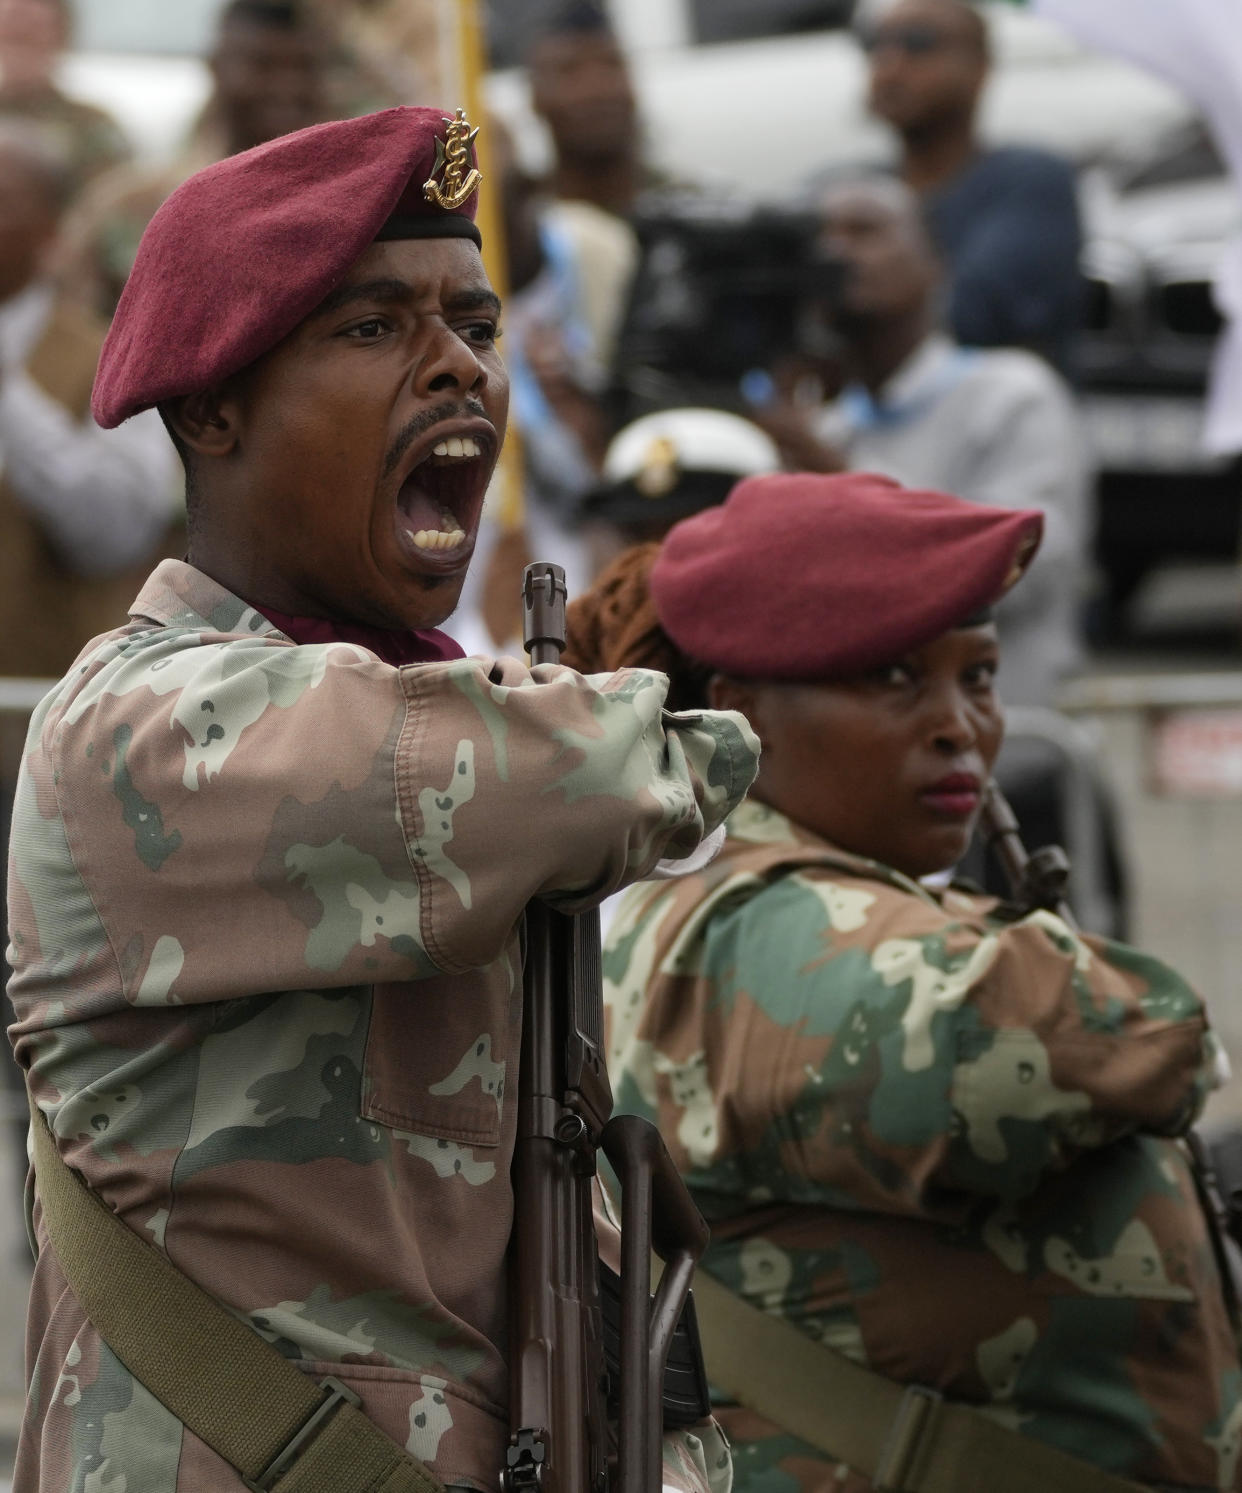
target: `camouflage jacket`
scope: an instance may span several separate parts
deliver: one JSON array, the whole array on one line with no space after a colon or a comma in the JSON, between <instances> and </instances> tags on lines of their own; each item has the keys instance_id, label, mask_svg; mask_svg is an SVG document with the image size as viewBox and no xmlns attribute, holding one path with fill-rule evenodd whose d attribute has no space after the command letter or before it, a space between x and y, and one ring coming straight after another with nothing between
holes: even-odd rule
<instances>
[{"instance_id":1,"label":"camouflage jacket","mask_svg":"<svg viewBox=\"0 0 1242 1493\"><path fill-rule=\"evenodd\" d=\"M15 1049L64 1155L128 1224L309 1373L333 1372L361 1394L367 1414L455 1486L494 1490L506 1436L504 1257L513 1208L510 1184L521 1019L519 925L524 903L536 895L572 910L647 872L658 857L688 853L748 788L758 747L740 716L663 714L664 678L640 670L586 679L565 668L476 659L395 668L353 644L299 645L190 565L166 560L142 589L128 626L93 642L33 717L14 813L10 884ZM28 1340L29 1403L14 1486L23 1493L202 1493L241 1489L241 1481L130 1377L86 1322L46 1246L36 1264ZM690 1488L728 1488L727 1457L708 1435L671 1448Z\"/></svg>"},{"instance_id":2,"label":"camouflage jacket","mask_svg":"<svg viewBox=\"0 0 1242 1493\"><path fill-rule=\"evenodd\" d=\"M1171 969L1131 948L1077 935L1049 913L1005 923L991 901L952 889L938 896L885 867L847 855L751 801L732 815L725 852L702 874L627 891L609 931L605 958L610 1060L619 1109L656 1119L714 1232L705 1268L752 1303L896 1381L928 1385L1027 1435L1139 1481L1199 1490L1241 1489L1242 1374L1206 1230L1178 1136L1201 1106L1218 1049L1198 998ZM869 1482L737 1406L719 1412L733 1446L738 1493L863 1493Z\"/></svg>"}]
</instances>

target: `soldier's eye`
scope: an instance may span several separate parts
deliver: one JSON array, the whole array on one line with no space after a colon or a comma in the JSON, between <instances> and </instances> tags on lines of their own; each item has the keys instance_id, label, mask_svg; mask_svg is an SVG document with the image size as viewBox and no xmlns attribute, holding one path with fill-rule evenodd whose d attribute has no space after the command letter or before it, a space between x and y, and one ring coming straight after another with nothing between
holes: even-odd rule
<instances>
[{"instance_id":1,"label":"soldier's eye","mask_svg":"<svg viewBox=\"0 0 1242 1493\"><path fill-rule=\"evenodd\" d=\"M366 341L376 340L388 331L388 323L381 318L374 317L355 324L348 329L346 335L357 340Z\"/></svg>"}]
</instances>

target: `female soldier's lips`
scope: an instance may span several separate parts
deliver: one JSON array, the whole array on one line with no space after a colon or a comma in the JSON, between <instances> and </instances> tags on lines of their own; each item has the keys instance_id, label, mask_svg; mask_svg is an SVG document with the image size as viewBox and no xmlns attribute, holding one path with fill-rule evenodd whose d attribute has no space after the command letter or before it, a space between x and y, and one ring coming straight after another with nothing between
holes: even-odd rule
<instances>
[{"instance_id":1,"label":"female soldier's lips","mask_svg":"<svg viewBox=\"0 0 1242 1493\"><path fill-rule=\"evenodd\" d=\"M981 800L982 783L978 776L968 773L952 773L938 780L919 794L921 800L939 813L951 818L969 818L978 810Z\"/></svg>"}]
</instances>

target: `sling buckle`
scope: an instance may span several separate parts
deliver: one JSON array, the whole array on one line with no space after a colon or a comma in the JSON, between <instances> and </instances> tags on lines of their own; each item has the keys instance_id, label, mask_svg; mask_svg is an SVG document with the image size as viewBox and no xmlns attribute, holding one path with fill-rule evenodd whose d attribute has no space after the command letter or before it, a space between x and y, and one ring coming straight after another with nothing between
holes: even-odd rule
<instances>
[{"instance_id":1,"label":"sling buckle","mask_svg":"<svg viewBox=\"0 0 1242 1493\"><path fill-rule=\"evenodd\" d=\"M906 1386L886 1436L873 1480L876 1493L908 1493L907 1479L913 1470L924 1436L934 1423L937 1409L944 1397L938 1391L916 1384Z\"/></svg>"},{"instance_id":2,"label":"sling buckle","mask_svg":"<svg viewBox=\"0 0 1242 1493\"><path fill-rule=\"evenodd\" d=\"M246 1487L253 1493L269 1493L309 1443L319 1432L329 1417L345 1402L359 1409L362 1403L360 1396L334 1377L329 1376L320 1381L320 1387L328 1392L325 1398L276 1455L256 1480L243 1478Z\"/></svg>"}]
</instances>

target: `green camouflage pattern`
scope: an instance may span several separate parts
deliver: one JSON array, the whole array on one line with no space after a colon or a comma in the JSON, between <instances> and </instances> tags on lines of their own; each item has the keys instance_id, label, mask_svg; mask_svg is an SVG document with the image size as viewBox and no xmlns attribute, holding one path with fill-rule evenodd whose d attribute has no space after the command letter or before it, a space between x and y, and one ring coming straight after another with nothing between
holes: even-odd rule
<instances>
[{"instance_id":1,"label":"green camouflage pattern","mask_svg":"<svg viewBox=\"0 0 1242 1493\"><path fill-rule=\"evenodd\" d=\"M71 196L78 194L93 180L129 161L132 151L126 135L114 118L102 109L48 87L36 93L13 95L0 90L0 116L27 121L35 126L67 166Z\"/></svg>"},{"instance_id":2,"label":"green camouflage pattern","mask_svg":"<svg viewBox=\"0 0 1242 1493\"><path fill-rule=\"evenodd\" d=\"M1242 1374L1211 1247L1179 1136L1194 1119L1212 1082L1219 1051L1197 995L1166 965L1126 946L1076 934L1048 912L1005 922L992 901L952 888L938 895L882 866L841 853L768 808L748 801L731 817L725 851L705 872L627 891L604 949L610 1062L619 1108L655 1120L714 1232L704 1268L751 1303L895 1381L930 1386L1029 1437L1143 1483L1206 1491L1242 1488ZM732 1442L738 1493L866 1493L871 1483L747 1410L724 1406L718 1414Z\"/></svg>"},{"instance_id":3,"label":"green camouflage pattern","mask_svg":"<svg viewBox=\"0 0 1242 1493\"><path fill-rule=\"evenodd\" d=\"M640 670L587 679L567 669L483 658L395 668L354 644L296 646L244 603L184 562L166 560L143 588L128 626L93 642L33 716L14 812L9 889L15 1050L64 1155L127 1224L310 1374L335 1373L362 1396L366 1413L455 1487L494 1490L505 1443L505 1253L514 1206L510 1185L521 1017L520 916L536 895L568 911L591 905L665 858L687 855L737 804L754 774L758 746L741 716L664 713L664 677ZM137 1384L83 1318L47 1246L35 1270L27 1344L30 1394L14 1485L22 1493L226 1493L242 1483ZM670 1487L727 1493L728 1458L717 1428L666 1446Z\"/></svg>"}]
</instances>

